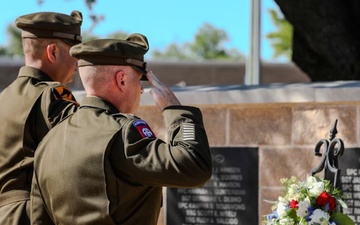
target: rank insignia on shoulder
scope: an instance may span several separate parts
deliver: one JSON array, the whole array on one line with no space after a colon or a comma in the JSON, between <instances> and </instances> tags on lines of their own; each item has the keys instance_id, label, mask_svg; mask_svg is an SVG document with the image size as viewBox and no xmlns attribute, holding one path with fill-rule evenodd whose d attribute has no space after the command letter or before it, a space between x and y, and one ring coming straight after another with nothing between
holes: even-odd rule
<instances>
[{"instance_id":1,"label":"rank insignia on shoulder","mask_svg":"<svg viewBox=\"0 0 360 225\"><path fill-rule=\"evenodd\" d=\"M138 131L143 138L148 138L155 137L155 136L151 129L146 122L140 119L133 121L133 125Z\"/></svg>"},{"instance_id":2,"label":"rank insignia on shoulder","mask_svg":"<svg viewBox=\"0 0 360 225\"><path fill-rule=\"evenodd\" d=\"M53 88L52 91L56 99L62 99L73 102L77 103L72 93L67 87L63 86L57 86Z\"/></svg>"}]
</instances>

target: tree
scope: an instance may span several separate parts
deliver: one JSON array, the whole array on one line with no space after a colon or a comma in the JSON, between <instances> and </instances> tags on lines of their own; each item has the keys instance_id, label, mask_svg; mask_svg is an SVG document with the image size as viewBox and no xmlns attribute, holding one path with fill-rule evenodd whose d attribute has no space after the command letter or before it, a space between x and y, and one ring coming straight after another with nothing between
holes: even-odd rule
<instances>
[{"instance_id":1,"label":"tree","mask_svg":"<svg viewBox=\"0 0 360 225\"><path fill-rule=\"evenodd\" d=\"M269 12L272 21L277 29L277 31L268 33L266 36L272 43L272 47L274 51L272 58L276 58L282 56L283 56L288 59L291 59L292 51L292 40L293 28L291 24L284 18L279 16L276 10L271 9Z\"/></svg>"},{"instance_id":2,"label":"tree","mask_svg":"<svg viewBox=\"0 0 360 225\"><path fill-rule=\"evenodd\" d=\"M121 39L125 39L129 34L125 32L119 31L117 32L115 32L107 35L107 38Z\"/></svg>"},{"instance_id":3,"label":"tree","mask_svg":"<svg viewBox=\"0 0 360 225\"><path fill-rule=\"evenodd\" d=\"M22 47L21 32L16 26L12 25L8 25L7 29L7 33L9 36L10 44L6 47L0 47L0 55L5 55L11 57L19 56L23 56Z\"/></svg>"},{"instance_id":4,"label":"tree","mask_svg":"<svg viewBox=\"0 0 360 225\"><path fill-rule=\"evenodd\" d=\"M22 47L21 35L21 31L14 25L13 24L9 24L7 28L7 33L9 36L10 44L7 46L0 46L0 56L6 56L10 57L23 56ZM102 21L104 20L104 16L102 15L98 15L93 13L93 7L95 3L96 5L97 0L83 0L86 5L89 11L89 16L92 22L92 24L88 30L82 31L83 41L87 41L99 38L98 36L92 34L93 29ZM116 37L123 37L123 33L119 32L116 33L110 35L110 36L115 38ZM41 5L44 1L45 0L37 0L38 4ZM121 33L121 35L119 36L119 33Z\"/></svg>"},{"instance_id":5,"label":"tree","mask_svg":"<svg viewBox=\"0 0 360 225\"><path fill-rule=\"evenodd\" d=\"M194 42L189 43L185 43L180 45L173 43L166 48L163 52L159 50L155 49L151 56L155 59L181 59L204 60L210 60L214 59L221 60L238 60L243 59L243 55L235 49L226 49L223 45L228 39L228 35L224 30L218 29L210 24L206 23L201 26L199 30L195 35Z\"/></svg>"},{"instance_id":6,"label":"tree","mask_svg":"<svg viewBox=\"0 0 360 225\"><path fill-rule=\"evenodd\" d=\"M204 24L195 36L195 39L194 43L190 44L190 48L191 50L196 56L201 57L205 59L226 58L228 56L225 49L221 46L223 42L228 40L228 37L225 31L223 30L216 29L216 28L209 24Z\"/></svg>"},{"instance_id":7,"label":"tree","mask_svg":"<svg viewBox=\"0 0 360 225\"><path fill-rule=\"evenodd\" d=\"M169 59L184 60L188 60L194 58L188 53L186 53L186 49L188 49L187 45L186 44L182 46L179 45L175 43L173 43L168 46L167 47L165 51L163 52L157 49L154 49L151 54L151 57L154 59Z\"/></svg>"},{"instance_id":8,"label":"tree","mask_svg":"<svg viewBox=\"0 0 360 225\"><path fill-rule=\"evenodd\" d=\"M10 43L6 46L2 47L1 45L0 47L0 56L14 57L23 56L22 47L22 45L21 30L16 27L15 25L11 24L9 24L7 28L7 34L10 41ZM82 37L83 35L83 41L87 41L99 38L99 37L89 32L83 32Z\"/></svg>"},{"instance_id":9,"label":"tree","mask_svg":"<svg viewBox=\"0 0 360 225\"><path fill-rule=\"evenodd\" d=\"M292 61L296 63L313 81L357 80L360 80L360 33L358 30L360 23L360 2L356 0L340 1L342 0L320 0L316 1L312 0L291 1L285 0L275 0L285 17L293 27Z\"/></svg>"}]
</instances>

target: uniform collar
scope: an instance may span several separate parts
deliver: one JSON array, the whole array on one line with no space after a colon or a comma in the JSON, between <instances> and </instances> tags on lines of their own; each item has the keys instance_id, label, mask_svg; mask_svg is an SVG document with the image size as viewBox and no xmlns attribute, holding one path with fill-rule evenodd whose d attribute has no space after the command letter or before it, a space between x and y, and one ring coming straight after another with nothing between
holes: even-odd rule
<instances>
[{"instance_id":1,"label":"uniform collar","mask_svg":"<svg viewBox=\"0 0 360 225\"><path fill-rule=\"evenodd\" d=\"M80 108L84 108L88 107L102 109L109 112L111 114L119 113L120 112L117 108L107 101L99 97L93 96L87 96L83 98Z\"/></svg>"},{"instance_id":2,"label":"uniform collar","mask_svg":"<svg viewBox=\"0 0 360 225\"><path fill-rule=\"evenodd\" d=\"M24 66L20 68L18 75L18 77L31 77L37 79L41 81L53 81L47 74L40 70L33 67L25 66Z\"/></svg>"}]
</instances>

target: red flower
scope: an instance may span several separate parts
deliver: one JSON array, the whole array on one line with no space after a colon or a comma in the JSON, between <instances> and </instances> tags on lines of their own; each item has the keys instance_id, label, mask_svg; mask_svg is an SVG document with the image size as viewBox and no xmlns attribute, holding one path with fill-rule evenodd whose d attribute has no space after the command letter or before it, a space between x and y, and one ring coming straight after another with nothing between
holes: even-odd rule
<instances>
[{"instance_id":1,"label":"red flower","mask_svg":"<svg viewBox=\"0 0 360 225\"><path fill-rule=\"evenodd\" d=\"M297 209L298 207L298 201L294 200L293 199L290 203L290 208L292 208Z\"/></svg>"},{"instance_id":2,"label":"red flower","mask_svg":"<svg viewBox=\"0 0 360 225\"><path fill-rule=\"evenodd\" d=\"M336 202L335 198L331 196L331 195L326 192L322 192L318 197L316 200L317 205L320 205L318 206L323 207L328 206L331 211L333 211L335 210Z\"/></svg>"}]
</instances>

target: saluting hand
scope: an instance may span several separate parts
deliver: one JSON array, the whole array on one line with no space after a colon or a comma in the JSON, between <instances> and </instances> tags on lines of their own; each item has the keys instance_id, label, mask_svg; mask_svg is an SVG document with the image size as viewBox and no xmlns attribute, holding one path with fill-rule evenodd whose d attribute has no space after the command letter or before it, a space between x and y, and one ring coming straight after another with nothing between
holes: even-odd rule
<instances>
[{"instance_id":1,"label":"saluting hand","mask_svg":"<svg viewBox=\"0 0 360 225\"><path fill-rule=\"evenodd\" d=\"M152 71L147 72L147 77L152 87L150 91L150 93L158 107L163 111L166 107L173 105L181 105L181 104L175 95L170 89L169 87L159 81L157 77L154 75Z\"/></svg>"}]
</instances>

